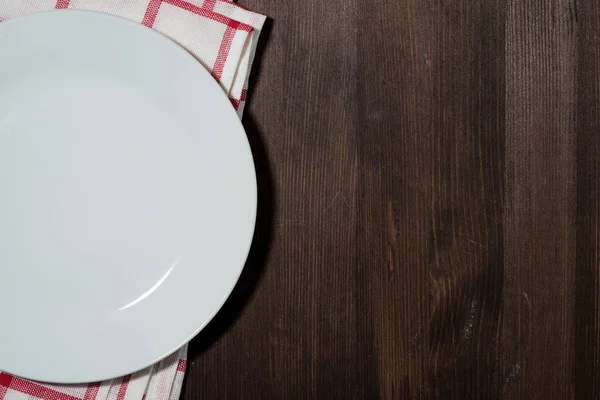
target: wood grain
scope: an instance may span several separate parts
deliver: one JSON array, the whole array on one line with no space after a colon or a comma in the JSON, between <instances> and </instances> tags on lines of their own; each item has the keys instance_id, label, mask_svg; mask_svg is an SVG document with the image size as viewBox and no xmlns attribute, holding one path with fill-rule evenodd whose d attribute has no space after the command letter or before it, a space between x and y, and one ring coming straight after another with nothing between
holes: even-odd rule
<instances>
[{"instance_id":1,"label":"wood grain","mask_svg":"<svg viewBox=\"0 0 600 400\"><path fill-rule=\"evenodd\" d=\"M600 137L600 85L598 78L600 67L600 6L598 2L586 1L577 3L573 13L578 30L576 47L577 51L577 69L576 82L577 86L576 121L577 180L576 265L574 269L576 286L575 295L575 348L574 381L576 398L600 398L600 307L599 264L598 256L600 249Z\"/></svg>"},{"instance_id":2,"label":"wood grain","mask_svg":"<svg viewBox=\"0 0 600 400\"><path fill-rule=\"evenodd\" d=\"M243 0L243 5L270 16L259 50L245 124L256 161L260 193L258 225L251 254L237 288L215 320L192 342L183 399L402 399L406 398L479 399L600 399L600 71L600 5L597 0L345 0L285 2L278 0Z\"/></svg>"},{"instance_id":3,"label":"wood grain","mask_svg":"<svg viewBox=\"0 0 600 400\"><path fill-rule=\"evenodd\" d=\"M505 298L503 320L504 372L519 371L520 379L507 385L504 392L512 395L566 398L572 391L573 330L576 198L575 193L576 166L575 103L576 61L574 41L576 30L572 16L572 2L568 1L510 2L508 12L507 49L506 173L506 199L504 219L505 226L504 293Z\"/></svg>"}]
</instances>

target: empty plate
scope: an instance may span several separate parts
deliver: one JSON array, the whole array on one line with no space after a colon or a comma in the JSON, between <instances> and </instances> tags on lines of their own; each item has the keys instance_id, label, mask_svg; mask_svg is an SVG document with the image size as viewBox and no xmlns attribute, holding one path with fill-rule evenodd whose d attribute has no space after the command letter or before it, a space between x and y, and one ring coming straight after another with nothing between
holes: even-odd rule
<instances>
[{"instance_id":1,"label":"empty plate","mask_svg":"<svg viewBox=\"0 0 600 400\"><path fill-rule=\"evenodd\" d=\"M254 165L244 130L224 92L199 62L171 40L139 24L105 14L77 11L58 11L28 16L0 23L0 306L3 312L0 333L0 370L35 380L68 383L97 381L137 371L172 353L198 333L216 313L233 289L245 262L252 239L256 210L256 183Z\"/></svg>"}]
</instances>

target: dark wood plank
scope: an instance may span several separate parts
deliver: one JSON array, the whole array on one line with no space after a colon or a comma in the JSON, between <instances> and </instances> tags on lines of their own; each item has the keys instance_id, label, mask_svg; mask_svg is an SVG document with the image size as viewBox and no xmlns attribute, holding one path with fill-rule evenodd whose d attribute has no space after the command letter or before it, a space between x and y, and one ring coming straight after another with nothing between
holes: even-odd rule
<instances>
[{"instance_id":1,"label":"dark wood plank","mask_svg":"<svg viewBox=\"0 0 600 400\"><path fill-rule=\"evenodd\" d=\"M430 270L428 235L432 228L431 207L432 176L434 169L431 153L433 149L434 68L437 52L435 40L434 12L426 2L407 0L392 2L365 2L361 7L359 20L358 59L359 146L359 218L358 223L359 309L367 311L359 315L360 368L368 383L361 392L362 398L404 398L427 393L428 386L426 371L429 364L429 325L431 302L429 288Z\"/></svg>"},{"instance_id":2,"label":"dark wood plank","mask_svg":"<svg viewBox=\"0 0 600 400\"><path fill-rule=\"evenodd\" d=\"M577 399L591 399L600 398L600 347L599 280L600 226L600 84L598 77L600 69L600 6L597 1L586 0L575 3L572 12L578 28L577 119L577 181L576 288L575 324L576 334L575 373L575 391Z\"/></svg>"},{"instance_id":3,"label":"dark wood plank","mask_svg":"<svg viewBox=\"0 0 600 400\"><path fill-rule=\"evenodd\" d=\"M539 1L511 0L508 5L506 59L506 196L504 219L505 272L504 276L503 339L504 372L506 377L505 395L511 398L564 398L572 393L573 330L575 243L575 181L576 177L575 120L575 68L576 64L575 23L571 12L573 5L569 0Z\"/></svg>"},{"instance_id":4,"label":"dark wood plank","mask_svg":"<svg viewBox=\"0 0 600 400\"><path fill-rule=\"evenodd\" d=\"M470 395L490 398L499 394L499 374L496 370L498 326L500 319L502 282L502 219L504 96L504 66L503 61L504 7L496 1L453 3L404 0L384 3L368 2L363 6L359 44L360 157L359 200L361 307L371 311L361 317L361 342L372 346L359 362L377 371L377 392L383 398L432 397L437 398L465 398Z\"/></svg>"}]
</instances>

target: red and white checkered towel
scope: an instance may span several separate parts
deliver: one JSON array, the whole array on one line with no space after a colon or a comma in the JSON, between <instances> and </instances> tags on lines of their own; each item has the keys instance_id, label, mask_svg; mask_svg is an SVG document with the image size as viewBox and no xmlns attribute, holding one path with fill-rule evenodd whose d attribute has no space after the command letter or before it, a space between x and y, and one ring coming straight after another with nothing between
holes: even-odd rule
<instances>
[{"instance_id":1,"label":"red and white checkered towel","mask_svg":"<svg viewBox=\"0 0 600 400\"><path fill-rule=\"evenodd\" d=\"M265 17L245 9L228 0L0 0L0 21L35 12L66 8L92 10L118 15L154 28L180 44L199 60L220 84L241 117L245 103L249 77L258 39ZM186 365L187 345L157 364L131 375L107 381L78 385L57 385L32 382L0 371L0 400L22 400L26 399L59 400L177 400L181 391Z\"/></svg>"}]
</instances>

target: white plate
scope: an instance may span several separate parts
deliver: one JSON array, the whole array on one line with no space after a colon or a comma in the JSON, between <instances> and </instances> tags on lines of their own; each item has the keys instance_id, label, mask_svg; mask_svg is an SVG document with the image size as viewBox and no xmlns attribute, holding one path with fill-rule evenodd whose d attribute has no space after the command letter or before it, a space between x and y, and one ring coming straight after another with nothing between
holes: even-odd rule
<instances>
[{"instance_id":1,"label":"white plate","mask_svg":"<svg viewBox=\"0 0 600 400\"><path fill-rule=\"evenodd\" d=\"M256 210L256 181L252 157L243 127L221 88L194 58L169 39L138 24L104 14L76 11L60 11L33 15L0 23L0 309L0 370L35 380L70 383L95 381L118 376L146 367L178 349L201 330L224 303L240 275L252 240Z\"/></svg>"}]
</instances>

